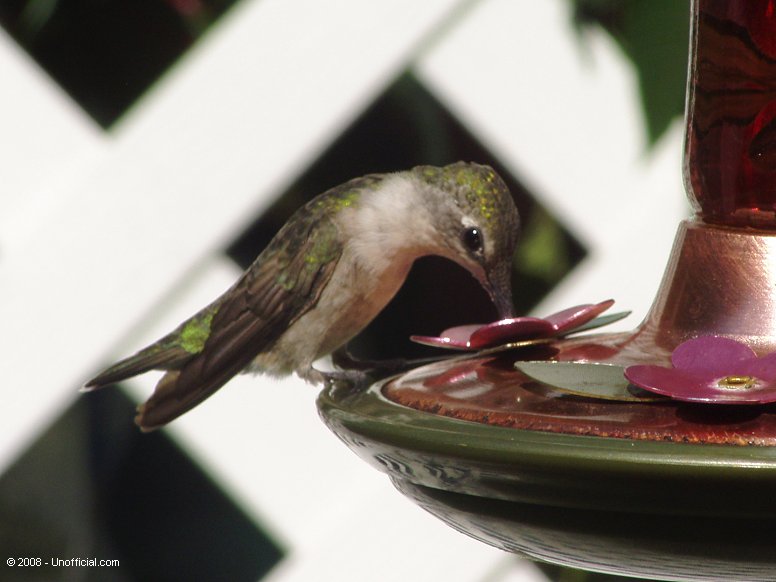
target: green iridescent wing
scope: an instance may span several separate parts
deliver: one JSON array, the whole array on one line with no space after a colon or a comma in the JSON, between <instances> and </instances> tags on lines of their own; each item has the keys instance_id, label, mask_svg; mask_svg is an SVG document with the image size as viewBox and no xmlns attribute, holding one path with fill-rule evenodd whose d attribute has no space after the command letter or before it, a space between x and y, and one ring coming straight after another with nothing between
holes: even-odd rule
<instances>
[{"instance_id":1,"label":"green iridescent wing","mask_svg":"<svg viewBox=\"0 0 776 582\"><path fill-rule=\"evenodd\" d=\"M283 230L259 258L257 262L217 304L207 337L198 353L191 355L179 369L169 372L157 386L152 396L139 410L138 423L144 428L153 428L166 423L200 403L248 365L259 354L268 349L289 326L317 303L321 292L336 267L340 249L335 226L329 220L312 220L309 215L287 226L302 230L293 233L294 239L285 239Z\"/></svg>"}]
</instances>

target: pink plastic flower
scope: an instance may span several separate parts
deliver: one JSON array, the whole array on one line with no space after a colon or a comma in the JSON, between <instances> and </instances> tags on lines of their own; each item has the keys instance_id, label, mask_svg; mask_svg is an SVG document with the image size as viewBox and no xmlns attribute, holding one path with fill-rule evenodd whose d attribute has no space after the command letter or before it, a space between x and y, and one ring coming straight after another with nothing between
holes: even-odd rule
<instances>
[{"instance_id":1,"label":"pink plastic flower","mask_svg":"<svg viewBox=\"0 0 776 582\"><path fill-rule=\"evenodd\" d=\"M682 401L724 404L762 404L776 401L776 352L758 358L751 348L737 341L717 336L704 336L684 342L675 349L671 358L673 368L651 365L637 365L626 368L625 376L629 382L643 389Z\"/></svg>"},{"instance_id":2,"label":"pink plastic flower","mask_svg":"<svg viewBox=\"0 0 776 582\"><path fill-rule=\"evenodd\" d=\"M626 314L616 314L602 318L596 323L594 319L613 305L614 300L607 300L600 303L575 306L553 314L545 318L525 317L503 319L487 324L475 324L452 327L442 332L439 337L413 335L410 339L417 343L437 347L468 351L474 351L500 345L526 341L559 337L610 323L628 315Z\"/></svg>"}]
</instances>

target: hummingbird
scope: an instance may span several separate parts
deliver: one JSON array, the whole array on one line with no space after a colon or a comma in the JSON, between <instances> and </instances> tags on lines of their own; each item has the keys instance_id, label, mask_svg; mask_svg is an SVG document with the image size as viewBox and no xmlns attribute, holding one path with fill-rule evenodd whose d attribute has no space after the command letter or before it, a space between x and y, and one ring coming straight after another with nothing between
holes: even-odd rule
<instances>
[{"instance_id":1,"label":"hummingbird","mask_svg":"<svg viewBox=\"0 0 776 582\"><path fill-rule=\"evenodd\" d=\"M501 318L512 317L511 264L519 226L518 212L503 180L489 166L459 162L443 167L419 166L407 171L361 176L324 192L297 210L232 287L160 340L113 365L86 383L83 391L93 390L153 370L165 371L148 400L139 406L135 421L143 431L155 430L198 405L240 372L255 372L281 377L294 373L311 383L324 383L332 377L312 366L314 362L340 348L369 324L397 293L415 260L431 254L453 260L471 273L489 295Z\"/></svg>"}]
</instances>

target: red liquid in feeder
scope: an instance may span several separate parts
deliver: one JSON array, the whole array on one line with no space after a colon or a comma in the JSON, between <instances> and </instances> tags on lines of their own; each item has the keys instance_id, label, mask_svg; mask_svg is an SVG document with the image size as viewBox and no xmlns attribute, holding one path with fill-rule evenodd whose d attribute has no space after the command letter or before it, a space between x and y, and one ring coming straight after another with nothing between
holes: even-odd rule
<instances>
[{"instance_id":1,"label":"red liquid in feeder","mask_svg":"<svg viewBox=\"0 0 776 582\"><path fill-rule=\"evenodd\" d=\"M695 210L707 222L732 226L749 226L759 228L776 228L776 0L696 0L698 11L693 27L693 41L689 85L684 167L685 183Z\"/></svg>"}]
</instances>

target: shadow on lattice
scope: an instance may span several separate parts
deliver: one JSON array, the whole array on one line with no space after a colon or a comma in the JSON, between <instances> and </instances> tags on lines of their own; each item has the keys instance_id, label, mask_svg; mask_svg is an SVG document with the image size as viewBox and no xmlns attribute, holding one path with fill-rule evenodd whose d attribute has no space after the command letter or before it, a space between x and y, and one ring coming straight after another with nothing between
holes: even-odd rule
<instances>
[{"instance_id":1,"label":"shadow on lattice","mask_svg":"<svg viewBox=\"0 0 776 582\"><path fill-rule=\"evenodd\" d=\"M401 170L422 164L443 165L461 160L490 164L504 178L512 193L523 220L521 239L514 259L513 284L517 313L525 313L551 291L586 254L585 248L563 226L561 218L552 216L529 190L411 74L407 73L390 86L277 200L228 250L228 254L243 268L247 267L294 211L316 195L353 177L369 173ZM349 347L354 355L371 358L422 357L434 353L431 349L413 344L406 339L412 334L433 335L452 325L492 320L496 313L485 293L468 273L450 261L429 256L417 262L399 293L383 312Z\"/></svg>"}]
</instances>

